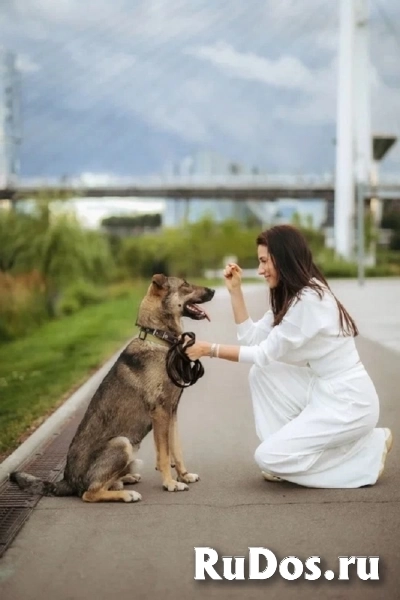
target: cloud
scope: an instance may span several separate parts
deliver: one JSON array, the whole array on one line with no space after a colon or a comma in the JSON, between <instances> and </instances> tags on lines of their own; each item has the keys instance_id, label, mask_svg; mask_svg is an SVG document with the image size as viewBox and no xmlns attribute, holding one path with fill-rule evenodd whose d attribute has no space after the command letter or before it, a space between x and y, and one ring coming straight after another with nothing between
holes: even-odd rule
<instances>
[{"instance_id":1,"label":"cloud","mask_svg":"<svg viewBox=\"0 0 400 600\"><path fill-rule=\"evenodd\" d=\"M275 60L270 60L253 53L241 53L237 51L229 44L222 42L218 42L211 46L203 46L187 50L187 53L201 59L205 60L218 67L223 71L238 78L251 80L281 88L307 90L313 82L313 73L294 56L282 56Z\"/></svg>"},{"instance_id":2,"label":"cloud","mask_svg":"<svg viewBox=\"0 0 400 600\"><path fill-rule=\"evenodd\" d=\"M22 73L32 73L36 72L40 70L40 66L35 62L27 55L23 54L18 54L16 61L16 68Z\"/></svg>"},{"instance_id":3,"label":"cloud","mask_svg":"<svg viewBox=\"0 0 400 600\"><path fill-rule=\"evenodd\" d=\"M6 47L17 53L22 67L24 124L23 169L25 173L78 173L93 170L132 174L162 170L164 163L201 148L211 148L230 158L281 172L333 170L336 109L338 6L325 0L287 0L283 1L235 0L216 2L209 0L112 0L8 0L0 14L0 34ZM396 108L400 103L400 71L397 48L393 36L374 7L372 13L371 54L374 66L373 123L400 133ZM388 15L400 14L395 0L385 0Z\"/></svg>"},{"instance_id":4,"label":"cloud","mask_svg":"<svg viewBox=\"0 0 400 600\"><path fill-rule=\"evenodd\" d=\"M334 118L334 106L336 75L336 68L334 61L326 67L318 69L312 69L295 57L283 55L275 60L270 60L252 53L239 53L231 46L222 42L219 42L212 46L204 46L188 50L188 53L200 59L208 61L226 73L238 79L250 80L282 90L298 91L295 105L286 103L275 108L275 117L294 122L305 122L311 124L323 122L331 122Z\"/></svg>"}]
</instances>

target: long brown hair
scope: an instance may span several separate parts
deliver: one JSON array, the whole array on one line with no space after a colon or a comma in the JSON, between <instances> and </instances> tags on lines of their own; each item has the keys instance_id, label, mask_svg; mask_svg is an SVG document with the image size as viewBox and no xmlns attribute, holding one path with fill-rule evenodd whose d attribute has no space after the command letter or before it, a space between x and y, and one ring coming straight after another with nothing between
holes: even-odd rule
<instances>
[{"instance_id":1,"label":"long brown hair","mask_svg":"<svg viewBox=\"0 0 400 600\"><path fill-rule=\"evenodd\" d=\"M322 298L324 291L324 286L329 289L336 301L339 313L340 330L345 336L358 336L358 329L353 319L332 292L325 278L314 262L311 251L303 234L296 228L290 225L277 225L261 233L256 240L257 245L266 246L277 271L278 277L278 285L270 290L271 307L274 315L274 325L278 325L282 320L288 309L306 286L312 288Z\"/></svg>"}]
</instances>

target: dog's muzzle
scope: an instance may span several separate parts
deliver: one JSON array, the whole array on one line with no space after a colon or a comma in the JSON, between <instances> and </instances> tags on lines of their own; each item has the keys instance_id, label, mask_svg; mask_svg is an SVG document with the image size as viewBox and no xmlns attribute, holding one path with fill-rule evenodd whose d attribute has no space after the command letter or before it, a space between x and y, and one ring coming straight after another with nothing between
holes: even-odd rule
<instances>
[{"instance_id":1,"label":"dog's muzzle","mask_svg":"<svg viewBox=\"0 0 400 600\"><path fill-rule=\"evenodd\" d=\"M214 296L215 290L209 288L205 288L205 293L199 298L194 302L188 301L184 306L183 316L189 317L194 320L201 320L206 319L210 321L210 318L207 312L202 308L198 305L210 301Z\"/></svg>"}]
</instances>

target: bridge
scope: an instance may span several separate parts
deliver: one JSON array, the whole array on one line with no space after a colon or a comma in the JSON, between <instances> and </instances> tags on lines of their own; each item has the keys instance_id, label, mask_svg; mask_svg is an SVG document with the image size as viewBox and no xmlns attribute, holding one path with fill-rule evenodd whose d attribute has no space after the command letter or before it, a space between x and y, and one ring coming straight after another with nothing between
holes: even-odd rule
<instances>
[{"instance_id":1,"label":"bridge","mask_svg":"<svg viewBox=\"0 0 400 600\"><path fill-rule=\"evenodd\" d=\"M334 175L305 175L301 176L285 175L253 175L201 176L197 175L183 176L156 176L105 178L94 179L82 177L66 179L44 178L22 179L15 183L0 187L0 198L15 201L25 200L40 194L57 198L61 196L99 199L107 197L136 198L162 198L185 199L195 198L210 199L259 200L276 200L280 198L315 199L322 199L333 202L335 193ZM365 198L377 197L383 200L400 200L400 177L390 176L382 176L377 186L365 187Z\"/></svg>"}]
</instances>

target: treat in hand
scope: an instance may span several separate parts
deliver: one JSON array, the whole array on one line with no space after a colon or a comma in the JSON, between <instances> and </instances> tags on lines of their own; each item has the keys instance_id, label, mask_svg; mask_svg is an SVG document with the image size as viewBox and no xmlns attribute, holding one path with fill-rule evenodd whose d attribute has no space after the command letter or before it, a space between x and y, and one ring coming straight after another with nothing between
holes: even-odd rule
<instances>
[{"instance_id":1,"label":"treat in hand","mask_svg":"<svg viewBox=\"0 0 400 600\"><path fill-rule=\"evenodd\" d=\"M229 291L235 290L240 288L241 284L242 273L242 269L238 265L234 263L228 263L225 267L223 273L225 280L226 285Z\"/></svg>"}]
</instances>

